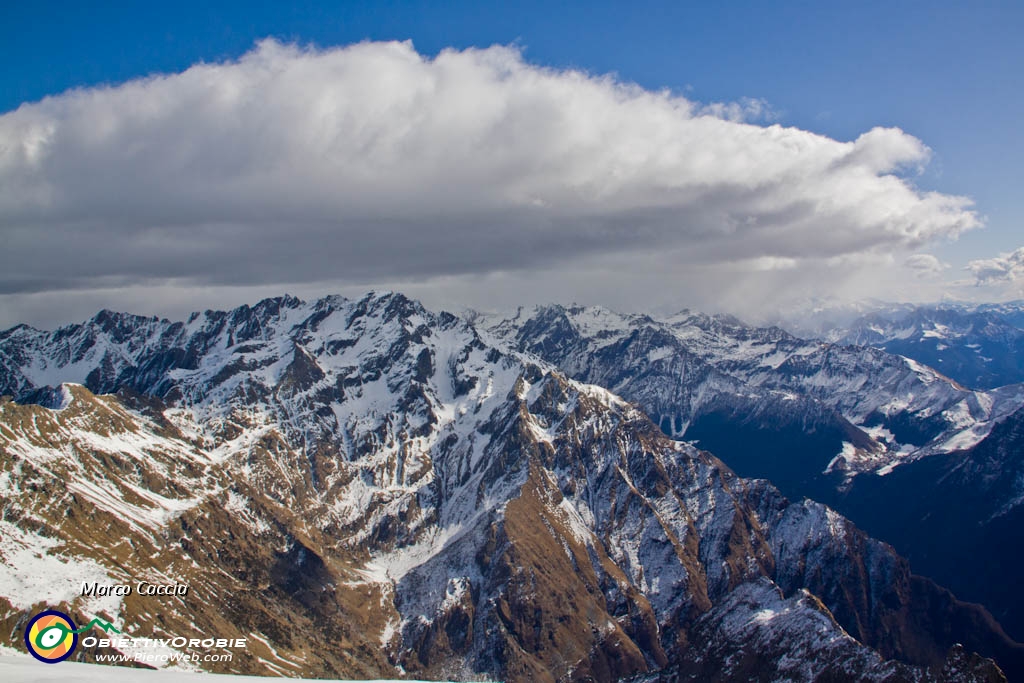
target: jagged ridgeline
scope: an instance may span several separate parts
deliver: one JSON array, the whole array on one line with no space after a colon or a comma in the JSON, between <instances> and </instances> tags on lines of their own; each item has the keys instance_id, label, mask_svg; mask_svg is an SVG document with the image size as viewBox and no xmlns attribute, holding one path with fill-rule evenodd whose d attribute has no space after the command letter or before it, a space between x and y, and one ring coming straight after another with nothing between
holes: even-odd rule
<instances>
[{"instance_id":1,"label":"jagged ridgeline","mask_svg":"<svg viewBox=\"0 0 1024 683\"><path fill-rule=\"evenodd\" d=\"M14 647L30 615L47 606L62 609L83 625L97 616L140 638L204 633L249 643L232 661L208 667L227 672L316 677L490 679L517 681L660 679L949 681L1003 679L992 657L1013 676L1021 671L1022 653L987 613L911 572L907 562L833 511L813 501L792 502L766 481L740 478L713 455L667 436L644 411L602 387L580 381L522 343L512 344L483 319L431 312L400 295L373 293L357 301L330 297L309 304L286 296L228 312L206 311L182 323L104 312L86 323L46 333L21 326L0 334L0 393L15 397L0 404L0 555L0 605L5 643ZM82 582L133 583L188 584L187 595L81 595ZM865 441L848 470L874 453Z\"/></svg>"}]
</instances>

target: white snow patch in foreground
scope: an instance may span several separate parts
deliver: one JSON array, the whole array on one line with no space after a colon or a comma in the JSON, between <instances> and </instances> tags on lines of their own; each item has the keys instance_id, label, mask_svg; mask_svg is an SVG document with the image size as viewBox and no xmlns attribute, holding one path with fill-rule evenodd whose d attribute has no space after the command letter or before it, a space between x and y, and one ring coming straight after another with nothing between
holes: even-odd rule
<instances>
[{"instance_id":1,"label":"white snow patch in foreground","mask_svg":"<svg viewBox=\"0 0 1024 683\"><path fill-rule=\"evenodd\" d=\"M12 657L10 648L3 648L0 652L0 679L6 683L63 683L71 681L81 681L87 683L133 683L140 680L156 683L266 683L272 679L265 677L200 673L173 671L153 671L133 668L71 662L63 662L56 665L42 664L26 654ZM315 680L319 683L345 683L340 679L299 679L291 678L285 680ZM373 683L400 683L400 681L380 679Z\"/></svg>"}]
</instances>

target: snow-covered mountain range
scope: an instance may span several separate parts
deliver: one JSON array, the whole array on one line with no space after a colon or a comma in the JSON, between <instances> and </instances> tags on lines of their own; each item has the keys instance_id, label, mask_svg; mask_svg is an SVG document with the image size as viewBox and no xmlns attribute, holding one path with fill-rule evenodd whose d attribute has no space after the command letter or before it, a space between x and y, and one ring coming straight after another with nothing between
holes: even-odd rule
<instances>
[{"instance_id":1,"label":"snow-covered mountain range","mask_svg":"<svg viewBox=\"0 0 1024 683\"><path fill-rule=\"evenodd\" d=\"M479 321L507 344L546 359L574 378L599 384L642 406L667 434L699 441L735 467L748 456L724 441L747 426L757 432L763 447L787 438L787 429L804 444L802 457L809 457L807 435L820 442L815 474L835 474L845 481L865 471L884 473L921 457L965 448L980 442L994 425L1024 405L1024 385L1010 385L987 391L971 390L920 363L875 349L798 338L776 327L754 328L729 317L684 312L664 319L615 313L598 307L544 306L510 316L480 316ZM780 472L772 472L772 480L779 484L789 479ZM783 454L789 464L795 455Z\"/></svg>"},{"instance_id":2,"label":"snow-covered mountain range","mask_svg":"<svg viewBox=\"0 0 1024 683\"><path fill-rule=\"evenodd\" d=\"M929 305L878 305L848 319L822 312L814 319L781 324L801 335L845 344L870 346L908 357L935 368L962 384L973 388L988 389L1024 381L1024 301L999 304L970 305L953 303Z\"/></svg>"},{"instance_id":3,"label":"snow-covered mountain range","mask_svg":"<svg viewBox=\"0 0 1024 683\"><path fill-rule=\"evenodd\" d=\"M508 680L614 680L636 676L704 676L713 668L726 679L803 680L1001 680L991 656L1012 676L1024 671L1024 652L982 608L960 602L836 512L813 501L793 502L766 480L740 477L713 455L683 441L701 429L700 448L728 442L715 421L745 423L757 434L822 434L803 478L847 491L866 473L892 472L985 441L1024 401L1020 388L973 392L920 365L876 350L803 341L777 330L755 330L728 319L685 314L661 321L591 309L542 308L510 319L432 312L396 293L372 293L356 301L331 297L308 303L286 297L173 322L104 311L85 323L47 332L22 326L0 333L0 393L15 397L0 403L0 557L0 620L7 643L15 647L28 617L45 605L62 608L84 623L97 614L142 637L203 633L250 639L244 654L209 668L227 672L340 677L497 678ZM82 597L81 581L117 582L149 578L190 584L188 596Z\"/></svg>"}]
</instances>

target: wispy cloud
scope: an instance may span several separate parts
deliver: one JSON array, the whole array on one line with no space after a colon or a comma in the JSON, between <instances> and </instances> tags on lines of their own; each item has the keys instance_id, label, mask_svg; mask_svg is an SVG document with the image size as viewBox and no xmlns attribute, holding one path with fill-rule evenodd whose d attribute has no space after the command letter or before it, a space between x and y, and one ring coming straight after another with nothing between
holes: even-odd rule
<instances>
[{"instance_id":1,"label":"wispy cloud","mask_svg":"<svg viewBox=\"0 0 1024 683\"><path fill-rule=\"evenodd\" d=\"M977 285L990 285L1002 283L1019 283L1024 282L1024 246L1012 252L1002 253L992 258L971 260L965 268L974 275Z\"/></svg>"},{"instance_id":2,"label":"wispy cloud","mask_svg":"<svg viewBox=\"0 0 1024 683\"><path fill-rule=\"evenodd\" d=\"M921 253L909 256L905 261L905 265L921 277L928 277L935 276L951 268L950 264L943 262L934 255Z\"/></svg>"},{"instance_id":3,"label":"wispy cloud","mask_svg":"<svg viewBox=\"0 0 1024 683\"><path fill-rule=\"evenodd\" d=\"M698 271L713 292L734 281L745 263L760 264L772 287L803 286L791 271L827 273L837 260L870 262L960 234L980 224L967 198L919 190L907 176L927 163L930 151L921 141L895 128L874 128L850 143L766 122L772 110L761 100L706 106L669 92L651 91L607 77L531 65L512 47L445 51L430 59L406 43L368 43L323 50L265 41L235 62L197 65L182 73L155 76L115 86L72 90L0 116L0 294L17 295L75 290L115 291L133 287L265 287L280 283L428 282L455 277L502 279L512 272L538 272L557 291L562 273L566 287L613 276L618 295L641 301L650 296L651 272L659 272L664 288L685 292Z\"/></svg>"}]
</instances>

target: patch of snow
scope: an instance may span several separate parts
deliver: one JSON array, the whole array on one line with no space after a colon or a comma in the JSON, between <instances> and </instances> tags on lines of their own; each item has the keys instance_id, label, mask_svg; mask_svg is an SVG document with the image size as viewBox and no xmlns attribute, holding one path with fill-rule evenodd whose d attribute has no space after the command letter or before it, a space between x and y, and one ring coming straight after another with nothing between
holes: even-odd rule
<instances>
[{"instance_id":1,"label":"patch of snow","mask_svg":"<svg viewBox=\"0 0 1024 683\"><path fill-rule=\"evenodd\" d=\"M203 499L177 499L167 498L121 481L120 484L148 502L153 507L145 507L128 503L122 491L112 481L106 481L102 484L80 479L67 482L67 491L79 494L98 508L108 512L138 529L146 528L159 529L183 512L198 505Z\"/></svg>"},{"instance_id":2,"label":"patch of snow","mask_svg":"<svg viewBox=\"0 0 1024 683\"><path fill-rule=\"evenodd\" d=\"M761 624L768 623L777 617L779 613L776 609L769 608L765 608L754 613L751 618L751 621Z\"/></svg>"},{"instance_id":3,"label":"patch of snow","mask_svg":"<svg viewBox=\"0 0 1024 683\"><path fill-rule=\"evenodd\" d=\"M954 434L936 447L934 452L945 453L949 453L955 451L969 449L981 442L986 437L993 427L992 423L980 423L958 432Z\"/></svg>"},{"instance_id":4,"label":"patch of snow","mask_svg":"<svg viewBox=\"0 0 1024 683\"><path fill-rule=\"evenodd\" d=\"M888 429L881 425L875 425L877 426L870 427L860 426L860 429L869 435L873 439L878 442L895 444L896 442L895 435Z\"/></svg>"},{"instance_id":5,"label":"patch of snow","mask_svg":"<svg viewBox=\"0 0 1024 683\"><path fill-rule=\"evenodd\" d=\"M661 347L648 351L647 358L648 363L653 363L670 358L675 354L675 350L670 347Z\"/></svg>"},{"instance_id":6,"label":"patch of snow","mask_svg":"<svg viewBox=\"0 0 1024 683\"><path fill-rule=\"evenodd\" d=\"M60 543L53 539L27 532L10 523L0 519L0 595L8 600L16 609L28 609L41 601L53 606L63 603L76 603L85 611L96 614L101 612L113 617L121 611L122 597L111 595L84 598L81 594L82 584L95 582L103 584L122 583L113 578L103 566L90 559L65 557L58 552Z\"/></svg>"},{"instance_id":7,"label":"patch of snow","mask_svg":"<svg viewBox=\"0 0 1024 683\"><path fill-rule=\"evenodd\" d=\"M272 527L264 520L256 516L253 512L247 498L233 491L228 491L227 500L225 504L225 509L232 513L234 518L239 520L257 536L261 535L270 531Z\"/></svg>"},{"instance_id":8,"label":"patch of snow","mask_svg":"<svg viewBox=\"0 0 1024 683\"><path fill-rule=\"evenodd\" d=\"M564 497L559 503L558 508L562 513L562 519L566 528L577 542L585 546L591 543L593 537L593 533L584 520L581 514L571 502ZM592 514L588 511L588 515L592 518Z\"/></svg>"},{"instance_id":9,"label":"patch of snow","mask_svg":"<svg viewBox=\"0 0 1024 683\"><path fill-rule=\"evenodd\" d=\"M844 441L840 451L827 465L822 473L827 475L831 473L837 468L844 470L852 469L858 457L859 452L856 448L853 443Z\"/></svg>"},{"instance_id":10,"label":"patch of snow","mask_svg":"<svg viewBox=\"0 0 1024 683\"><path fill-rule=\"evenodd\" d=\"M364 567L363 572L369 579L381 583L398 582L410 571L423 564L442 551L447 543L461 535L463 528L462 524L433 530L422 540L412 545L397 549L391 553L371 559Z\"/></svg>"},{"instance_id":11,"label":"patch of snow","mask_svg":"<svg viewBox=\"0 0 1024 683\"><path fill-rule=\"evenodd\" d=\"M929 330L923 330L922 335L925 338L948 339L951 334L950 330L947 326L937 323L933 323L933 329Z\"/></svg>"},{"instance_id":12,"label":"patch of snow","mask_svg":"<svg viewBox=\"0 0 1024 683\"><path fill-rule=\"evenodd\" d=\"M125 667L64 661L57 666L43 664L28 656L9 655L4 651L0 651L0 679L8 683L64 683L69 680L84 683L136 683L141 680L156 683L267 683L268 677L161 670L156 671ZM307 680L319 683L357 683L349 679L309 679L289 678L294 681ZM400 681L393 679L377 679L373 681L364 681L360 683L418 683L410 680Z\"/></svg>"},{"instance_id":13,"label":"patch of snow","mask_svg":"<svg viewBox=\"0 0 1024 683\"><path fill-rule=\"evenodd\" d=\"M789 354L783 351L775 351L775 352L761 357L758 364L762 367L767 367L772 369L776 369L791 356Z\"/></svg>"}]
</instances>

